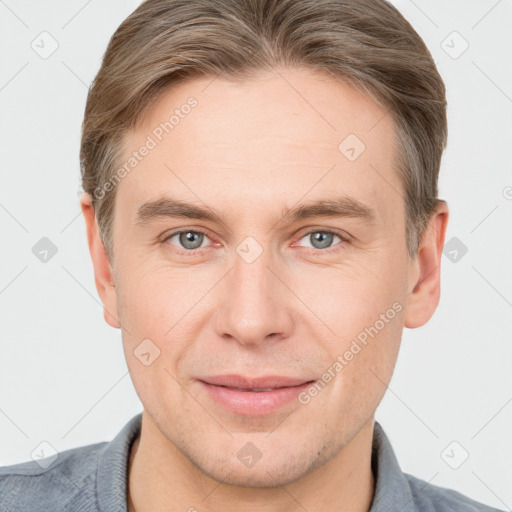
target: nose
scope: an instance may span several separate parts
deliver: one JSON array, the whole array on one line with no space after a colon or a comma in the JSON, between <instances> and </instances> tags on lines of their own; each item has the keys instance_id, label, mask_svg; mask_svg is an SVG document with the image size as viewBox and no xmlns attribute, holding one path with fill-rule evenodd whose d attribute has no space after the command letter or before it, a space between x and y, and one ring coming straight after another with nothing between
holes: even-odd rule
<instances>
[{"instance_id":1,"label":"nose","mask_svg":"<svg viewBox=\"0 0 512 512\"><path fill-rule=\"evenodd\" d=\"M233 267L224 280L219 301L220 305L216 312L215 323L216 333L223 338L231 338L244 345L259 345L271 340L276 341L290 336L293 329L292 299L293 295L283 282L286 282L286 277L277 263L273 260L268 251L265 250L251 263L238 254L235 255Z\"/></svg>"}]
</instances>

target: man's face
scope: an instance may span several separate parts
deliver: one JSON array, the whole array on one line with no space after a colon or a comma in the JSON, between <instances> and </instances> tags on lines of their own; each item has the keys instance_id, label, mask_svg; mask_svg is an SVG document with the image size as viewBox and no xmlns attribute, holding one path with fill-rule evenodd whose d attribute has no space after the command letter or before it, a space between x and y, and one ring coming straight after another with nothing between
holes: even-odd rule
<instances>
[{"instance_id":1,"label":"man's face","mask_svg":"<svg viewBox=\"0 0 512 512\"><path fill-rule=\"evenodd\" d=\"M119 316L127 362L136 390L154 426L154 435L169 441L200 470L217 480L245 486L275 486L292 482L335 457L371 419L394 369L403 327L406 300L416 269L407 255L402 185L394 167L394 123L377 105L345 83L308 71L291 69L260 75L258 80L236 85L220 78L199 80L181 84L162 96L142 126L126 136L125 160L152 138L156 144L118 184L114 221L115 289L105 307ZM281 375L302 382L317 381L316 394L311 383L294 390L260 392L211 387L202 381L229 374L252 378ZM147 206L142 220L136 221L141 205L168 197L214 212L218 219L153 216ZM310 216L284 215L290 208L349 197L353 203L335 216ZM156 128L177 110L184 114L168 134ZM182 109L192 95L198 101L195 107ZM365 208L353 208L355 201Z\"/></svg>"}]
</instances>

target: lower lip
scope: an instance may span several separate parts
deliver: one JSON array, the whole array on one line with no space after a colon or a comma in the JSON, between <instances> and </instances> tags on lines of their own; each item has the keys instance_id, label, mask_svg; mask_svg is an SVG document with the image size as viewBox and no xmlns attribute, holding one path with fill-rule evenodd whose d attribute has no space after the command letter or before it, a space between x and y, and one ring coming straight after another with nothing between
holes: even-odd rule
<instances>
[{"instance_id":1,"label":"lower lip","mask_svg":"<svg viewBox=\"0 0 512 512\"><path fill-rule=\"evenodd\" d=\"M237 389L210 384L203 381L199 381L210 397L219 403L228 410L237 414L252 416L257 416L269 414L277 410L293 400L303 391L312 385L313 381L308 382L298 386L278 388L271 391L263 391L259 392L249 391L242 391Z\"/></svg>"}]
</instances>

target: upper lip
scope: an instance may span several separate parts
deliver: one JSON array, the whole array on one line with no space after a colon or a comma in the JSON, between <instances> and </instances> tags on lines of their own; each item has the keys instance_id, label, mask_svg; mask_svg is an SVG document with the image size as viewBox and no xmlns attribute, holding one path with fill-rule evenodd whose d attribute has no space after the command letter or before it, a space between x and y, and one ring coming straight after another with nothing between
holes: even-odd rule
<instances>
[{"instance_id":1,"label":"upper lip","mask_svg":"<svg viewBox=\"0 0 512 512\"><path fill-rule=\"evenodd\" d=\"M230 375L226 375L210 376L199 379L204 382L215 385L229 387L244 389L260 389L289 387L301 385L312 381L312 379L297 378L284 376L263 376L250 378L239 375L232 374Z\"/></svg>"}]
</instances>

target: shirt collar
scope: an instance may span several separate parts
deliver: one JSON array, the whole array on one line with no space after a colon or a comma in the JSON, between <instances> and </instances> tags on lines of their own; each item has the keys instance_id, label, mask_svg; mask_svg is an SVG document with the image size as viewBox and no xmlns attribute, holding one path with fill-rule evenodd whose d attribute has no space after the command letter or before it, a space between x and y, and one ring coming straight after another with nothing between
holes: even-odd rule
<instances>
[{"instance_id":1,"label":"shirt collar","mask_svg":"<svg viewBox=\"0 0 512 512\"><path fill-rule=\"evenodd\" d=\"M111 442L107 444L99 459L97 475L97 494L99 507L102 512L127 512L127 505L126 501L127 497L128 469L128 464L131 447L133 443L140 433L142 420L142 413L139 413L130 420L122 429Z\"/></svg>"},{"instance_id":2,"label":"shirt collar","mask_svg":"<svg viewBox=\"0 0 512 512\"><path fill-rule=\"evenodd\" d=\"M107 444L99 459L97 477L97 492L99 507L102 512L126 512L126 499L128 462L132 444L140 433L142 418L141 412L128 422L112 441ZM372 447L372 469L375 480L375 489L371 507L369 512L417 512L407 478L401 470L389 440L380 424L375 420Z\"/></svg>"},{"instance_id":3,"label":"shirt collar","mask_svg":"<svg viewBox=\"0 0 512 512\"><path fill-rule=\"evenodd\" d=\"M374 432L372 446L372 471L374 475L375 483L375 488L373 500L369 512L417 512L412 493L406 476L402 471L399 465L390 442L381 425L376 420L374 423Z\"/></svg>"}]
</instances>

